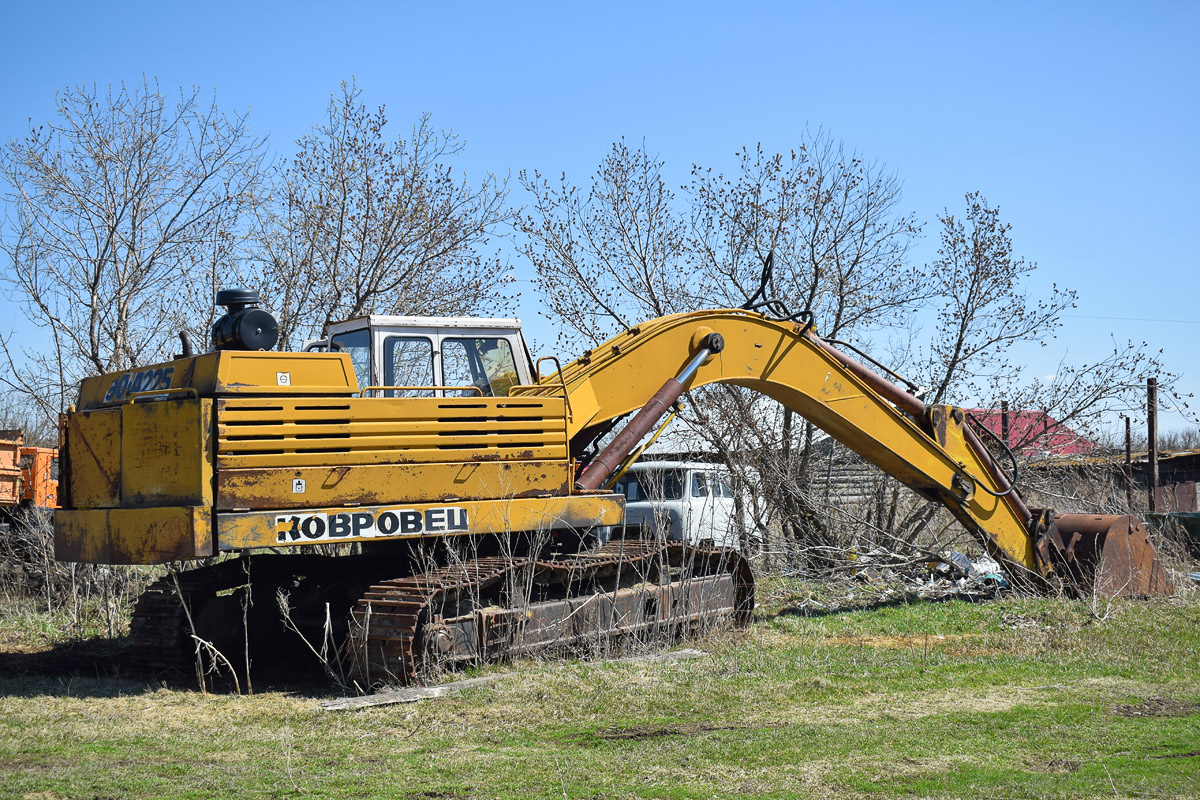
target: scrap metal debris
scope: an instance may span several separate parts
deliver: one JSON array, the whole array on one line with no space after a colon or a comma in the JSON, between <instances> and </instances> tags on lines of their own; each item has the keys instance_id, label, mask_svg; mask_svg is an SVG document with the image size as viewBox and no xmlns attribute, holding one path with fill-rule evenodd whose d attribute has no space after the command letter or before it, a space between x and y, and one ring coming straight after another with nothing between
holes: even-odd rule
<instances>
[{"instance_id":1,"label":"scrap metal debris","mask_svg":"<svg viewBox=\"0 0 1200 800\"><path fill-rule=\"evenodd\" d=\"M998 562L986 554L972 559L959 551L946 551L939 560L915 561L911 556L878 548L854 558L858 567L852 576L860 582L886 587L882 597L902 592L923 599L959 596L975 598L991 597L1009 584Z\"/></svg>"}]
</instances>

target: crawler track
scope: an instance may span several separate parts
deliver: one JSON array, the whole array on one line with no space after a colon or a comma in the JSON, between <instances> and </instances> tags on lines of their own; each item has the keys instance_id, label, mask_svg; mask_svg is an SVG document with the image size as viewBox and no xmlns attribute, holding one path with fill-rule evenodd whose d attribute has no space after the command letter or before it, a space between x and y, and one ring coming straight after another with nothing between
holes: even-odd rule
<instances>
[{"instance_id":1,"label":"crawler track","mask_svg":"<svg viewBox=\"0 0 1200 800\"><path fill-rule=\"evenodd\" d=\"M467 561L414 576L384 581L367 589L352 614L351 632L358 676L365 686L392 683L414 684L439 666L500 660L518 655L605 642L617 637L672 630L726 620L742 627L748 623L753 604L753 580L746 559L735 551L638 540L618 540L588 554L554 560L493 557Z\"/></svg>"},{"instance_id":2,"label":"crawler track","mask_svg":"<svg viewBox=\"0 0 1200 800\"><path fill-rule=\"evenodd\" d=\"M247 578L241 559L168 575L152 583L137 600L131 617L130 632L132 647L128 657L133 665L148 668L192 668L195 658L195 646L191 635L192 627L188 620L188 610L198 615L216 598L218 593L244 584ZM203 626L202 620L193 619L198 625ZM212 636L211 632L201 631L202 635ZM176 590L176 577L180 586Z\"/></svg>"},{"instance_id":3,"label":"crawler track","mask_svg":"<svg viewBox=\"0 0 1200 800\"><path fill-rule=\"evenodd\" d=\"M753 606L753 579L745 558L733 550L700 548L642 540L618 540L586 554L550 560L525 557L485 557L440 567L421 574L381 581L351 595L359 598L350 615L350 653L362 686L392 683L415 684L442 667L501 660L519 655L605 644L620 637L664 633L721 622L746 625ZM144 668L190 670L196 661L192 624L203 639L235 653L242 642L240 591L248 579L243 559L236 559L167 576L151 584L138 600L132 616L130 664ZM259 605L270 602L284 575L329 573L332 566L326 559L295 558L256 561L255 591ZM268 646L264 615L250 629L262 663L268 663L276 647Z\"/></svg>"}]
</instances>

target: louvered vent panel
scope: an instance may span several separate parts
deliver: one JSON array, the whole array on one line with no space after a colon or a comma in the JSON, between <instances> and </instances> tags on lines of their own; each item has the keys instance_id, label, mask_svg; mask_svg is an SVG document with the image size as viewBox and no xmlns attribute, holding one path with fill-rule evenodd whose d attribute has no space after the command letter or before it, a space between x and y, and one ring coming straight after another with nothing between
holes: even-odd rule
<instances>
[{"instance_id":1,"label":"louvered vent panel","mask_svg":"<svg viewBox=\"0 0 1200 800\"><path fill-rule=\"evenodd\" d=\"M236 468L518 460L564 460L568 458L562 398L361 398L324 400L308 398L232 398L218 400L218 467Z\"/></svg>"}]
</instances>

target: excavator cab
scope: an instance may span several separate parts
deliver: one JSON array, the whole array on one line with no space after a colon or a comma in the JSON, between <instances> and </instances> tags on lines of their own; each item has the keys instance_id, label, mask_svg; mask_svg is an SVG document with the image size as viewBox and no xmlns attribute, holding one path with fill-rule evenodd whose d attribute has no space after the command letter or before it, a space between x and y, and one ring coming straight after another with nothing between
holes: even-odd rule
<instances>
[{"instance_id":1,"label":"excavator cab","mask_svg":"<svg viewBox=\"0 0 1200 800\"><path fill-rule=\"evenodd\" d=\"M512 386L534 384L534 367L521 333L521 323L518 319L418 317L372 315L330 325L324 339L306 342L304 350L349 353L362 394L389 397L454 397L480 395L487 397L507 397Z\"/></svg>"}]
</instances>

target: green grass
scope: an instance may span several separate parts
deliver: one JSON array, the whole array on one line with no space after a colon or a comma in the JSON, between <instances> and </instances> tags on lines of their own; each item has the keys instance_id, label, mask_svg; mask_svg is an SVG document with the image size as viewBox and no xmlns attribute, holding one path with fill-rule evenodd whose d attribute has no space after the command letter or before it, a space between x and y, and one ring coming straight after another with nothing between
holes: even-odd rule
<instances>
[{"instance_id":1,"label":"green grass","mask_svg":"<svg viewBox=\"0 0 1200 800\"><path fill-rule=\"evenodd\" d=\"M321 693L268 692L251 697L214 695L117 678L0 675L0 796L21 798L212 797L582 798L1001 797L1200 797L1200 602L1177 599L1117 603L1106 620L1096 620L1082 602L1011 599L979 605L957 601L902 604L810 616L812 587L780 582L766 588L758 619L748 632L705 639L706 658L662 664L521 664L512 676L451 698L337 714L318 710Z\"/></svg>"}]
</instances>

